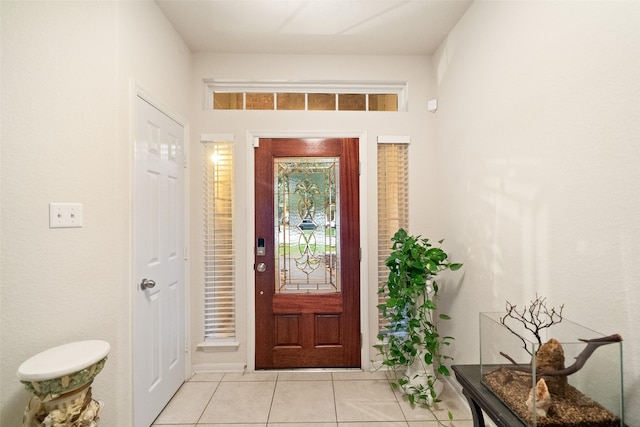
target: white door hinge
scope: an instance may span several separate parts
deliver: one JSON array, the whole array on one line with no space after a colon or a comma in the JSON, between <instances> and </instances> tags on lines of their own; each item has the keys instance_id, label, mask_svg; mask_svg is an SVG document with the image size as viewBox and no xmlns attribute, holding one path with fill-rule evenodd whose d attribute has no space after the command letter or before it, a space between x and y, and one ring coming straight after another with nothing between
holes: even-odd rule
<instances>
[{"instance_id":1,"label":"white door hinge","mask_svg":"<svg viewBox=\"0 0 640 427\"><path fill-rule=\"evenodd\" d=\"M183 253L183 259L186 260L188 259L188 249L186 248L184 248Z\"/></svg>"}]
</instances>

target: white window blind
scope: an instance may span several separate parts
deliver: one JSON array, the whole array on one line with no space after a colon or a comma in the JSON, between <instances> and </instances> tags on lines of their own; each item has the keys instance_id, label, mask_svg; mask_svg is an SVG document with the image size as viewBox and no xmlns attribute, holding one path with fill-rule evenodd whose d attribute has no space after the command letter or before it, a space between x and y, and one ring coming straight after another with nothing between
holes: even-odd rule
<instances>
[{"instance_id":1,"label":"white window blind","mask_svg":"<svg viewBox=\"0 0 640 427\"><path fill-rule=\"evenodd\" d=\"M408 229L408 143L384 143L379 143L377 152L378 158L378 290L387 282L389 273L385 263L391 252L391 239L399 228ZM379 311L378 323L380 332L384 332L388 321L382 317L382 313ZM385 295L378 294L378 304L384 303Z\"/></svg>"},{"instance_id":2,"label":"white window blind","mask_svg":"<svg viewBox=\"0 0 640 427\"><path fill-rule=\"evenodd\" d=\"M235 269L233 215L233 144L229 142L216 142L203 143L204 175L204 309L204 328L205 340L234 340L236 332L235 293Z\"/></svg>"}]
</instances>

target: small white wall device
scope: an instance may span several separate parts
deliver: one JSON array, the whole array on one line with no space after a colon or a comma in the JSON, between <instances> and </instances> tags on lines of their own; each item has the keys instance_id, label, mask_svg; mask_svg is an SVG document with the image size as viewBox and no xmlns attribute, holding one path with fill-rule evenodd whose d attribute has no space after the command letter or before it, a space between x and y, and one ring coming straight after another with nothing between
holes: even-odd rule
<instances>
[{"instance_id":1,"label":"small white wall device","mask_svg":"<svg viewBox=\"0 0 640 427\"><path fill-rule=\"evenodd\" d=\"M438 102L436 98L432 99L427 101L427 110L430 112L435 113L437 110L438 106Z\"/></svg>"}]
</instances>

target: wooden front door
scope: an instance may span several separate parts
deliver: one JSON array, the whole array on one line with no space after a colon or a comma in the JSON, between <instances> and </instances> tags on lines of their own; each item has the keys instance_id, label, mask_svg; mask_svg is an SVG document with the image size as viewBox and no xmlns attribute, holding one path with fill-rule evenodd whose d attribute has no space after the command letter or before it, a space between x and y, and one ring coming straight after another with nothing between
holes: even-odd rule
<instances>
[{"instance_id":1,"label":"wooden front door","mask_svg":"<svg viewBox=\"0 0 640 427\"><path fill-rule=\"evenodd\" d=\"M260 139L255 152L255 225L256 369L331 367L360 367L360 299L359 174L358 139L346 138L322 139L268 139Z\"/></svg>"}]
</instances>

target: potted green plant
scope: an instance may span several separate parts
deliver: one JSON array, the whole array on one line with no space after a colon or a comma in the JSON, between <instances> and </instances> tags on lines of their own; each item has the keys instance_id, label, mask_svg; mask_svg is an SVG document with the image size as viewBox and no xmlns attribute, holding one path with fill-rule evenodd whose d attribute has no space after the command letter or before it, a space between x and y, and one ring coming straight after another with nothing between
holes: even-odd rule
<instances>
[{"instance_id":1,"label":"potted green plant","mask_svg":"<svg viewBox=\"0 0 640 427\"><path fill-rule=\"evenodd\" d=\"M449 376L450 372L443 362L451 358L443 352L444 347L449 345L453 337L440 335L438 331L438 321L449 319L448 315L436 311L439 286L436 280L437 275L446 269L455 271L461 268L462 264L449 262L447 253L438 246L433 246L428 239L410 235L403 229L399 229L392 239L392 251L386 262L389 272L388 280L379 291L385 298L385 302L377 306L388 321L385 331L378 335L379 342L376 346L383 358L382 364L390 370L393 376L392 387L402 390L411 404L425 404L429 406L439 401L438 396L442 388L438 387L440 376Z\"/></svg>"}]
</instances>

